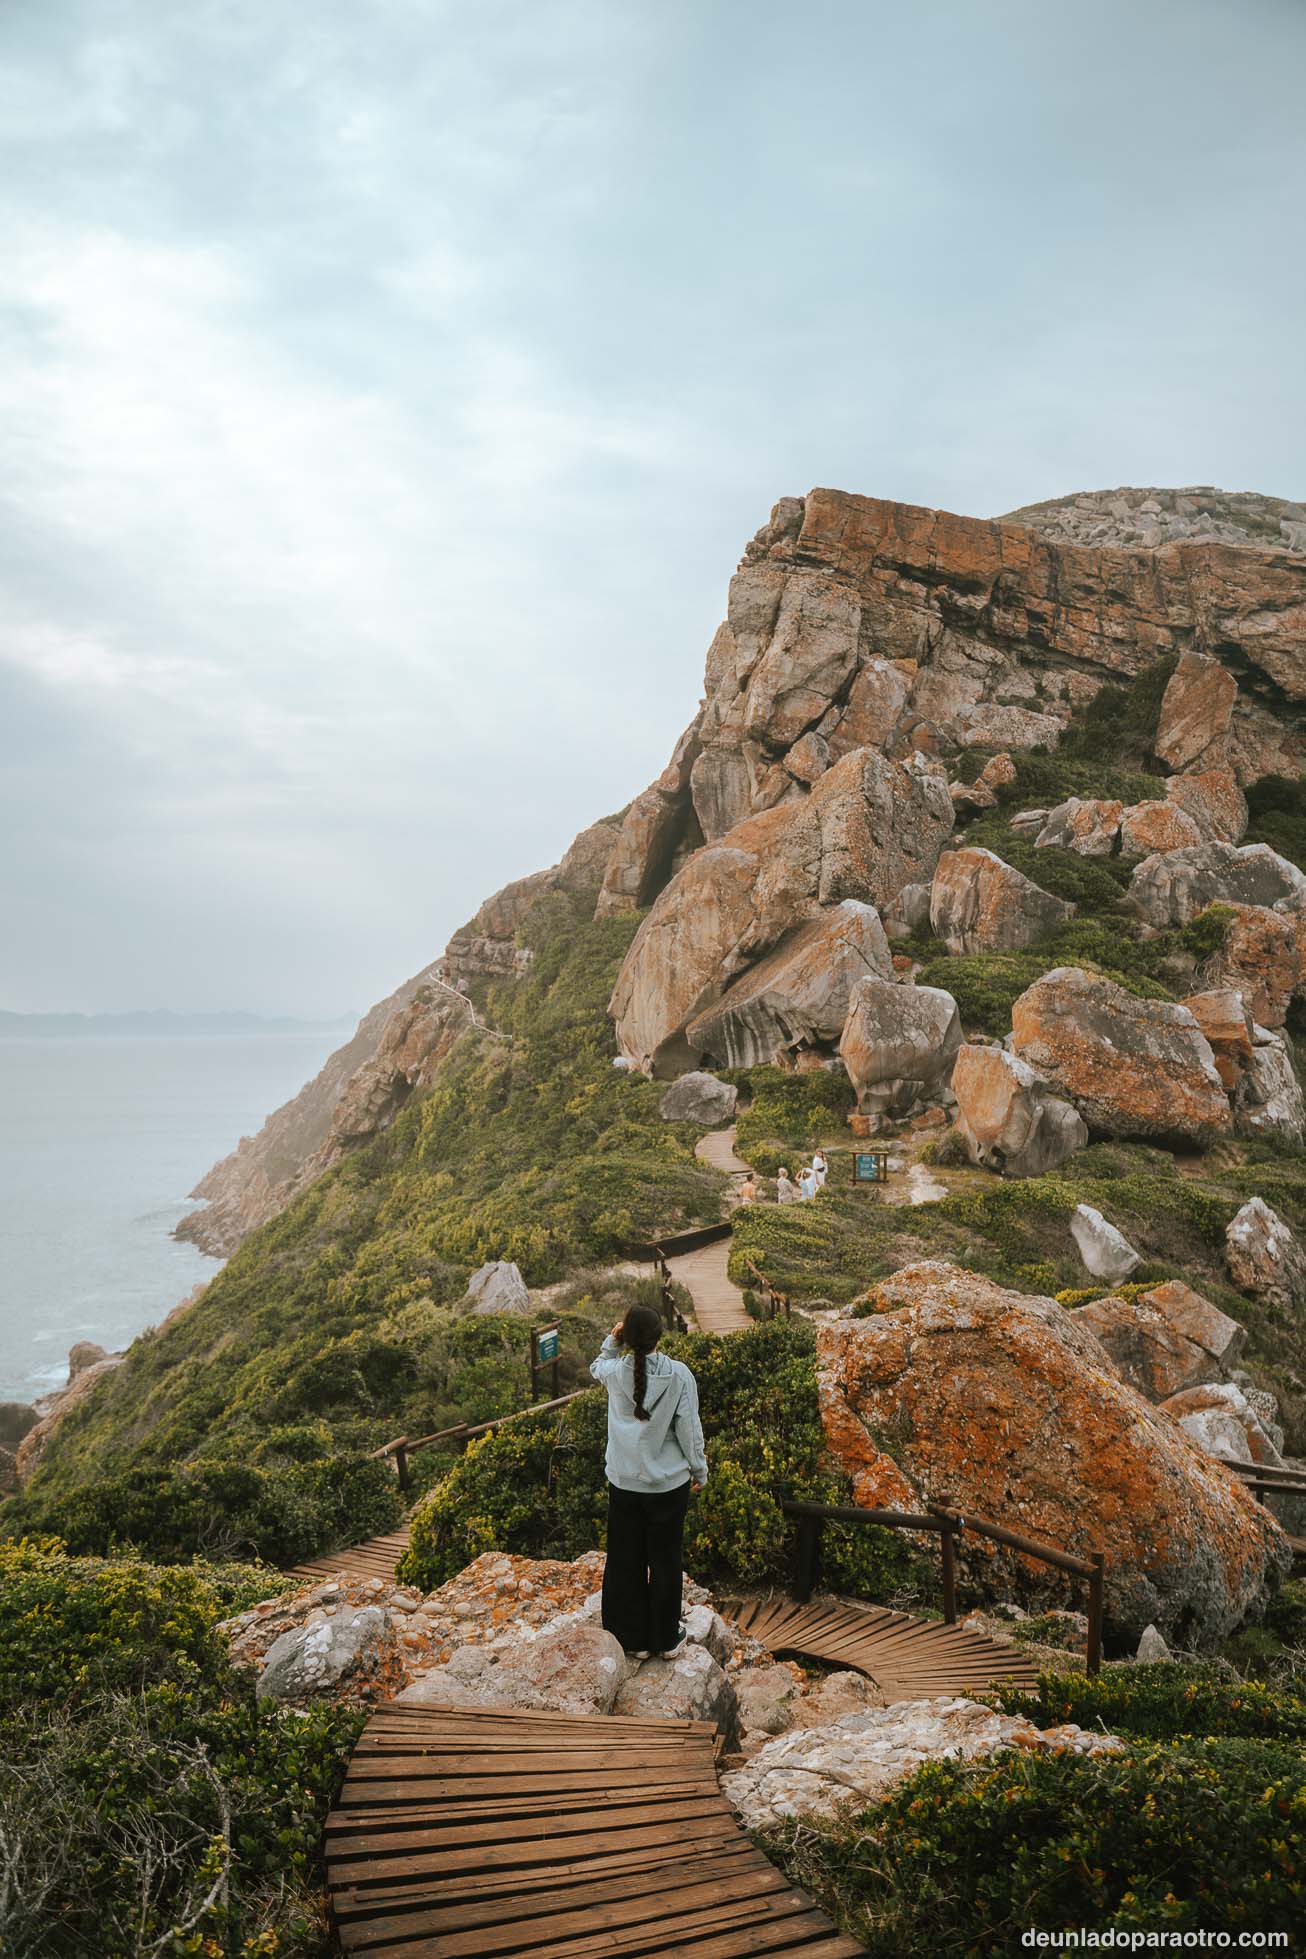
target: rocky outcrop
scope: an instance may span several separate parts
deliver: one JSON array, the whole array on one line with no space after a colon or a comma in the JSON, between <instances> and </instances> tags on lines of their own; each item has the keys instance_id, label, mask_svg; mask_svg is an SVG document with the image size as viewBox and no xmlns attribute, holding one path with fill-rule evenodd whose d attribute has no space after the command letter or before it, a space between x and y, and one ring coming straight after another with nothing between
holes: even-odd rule
<instances>
[{"instance_id":1,"label":"rocky outcrop","mask_svg":"<svg viewBox=\"0 0 1306 1959\"><path fill-rule=\"evenodd\" d=\"M884 1116L906 1114L915 1104L937 1098L946 1089L963 1037L955 999L942 989L904 985L868 977L855 985L839 1052L863 1112Z\"/></svg>"},{"instance_id":2,"label":"rocky outcrop","mask_svg":"<svg viewBox=\"0 0 1306 1959\"><path fill-rule=\"evenodd\" d=\"M985 1761L1012 1750L1027 1754L1049 1751L1088 1756L1120 1751L1123 1745L1116 1737L1066 1724L1041 1731L1025 1718L999 1713L965 1697L945 1696L844 1715L831 1726L801 1729L766 1743L744 1766L723 1774L720 1785L747 1830L773 1830L794 1819L831 1819L854 1803L861 1808L880 1802L927 1762L937 1760Z\"/></svg>"},{"instance_id":3,"label":"rocky outcrop","mask_svg":"<svg viewBox=\"0 0 1306 1959\"><path fill-rule=\"evenodd\" d=\"M1295 911L1306 909L1306 875L1264 843L1239 847L1216 842L1147 857L1134 871L1128 893L1135 910L1150 925L1158 927L1187 924L1212 903L1272 908L1284 901Z\"/></svg>"},{"instance_id":4,"label":"rocky outcrop","mask_svg":"<svg viewBox=\"0 0 1306 1959\"><path fill-rule=\"evenodd\" d=\"M1029 815L1042 814L1043 820L1034 839L1037 847L1070 849L1083 856L1095 858L1111 856L1116 851L1124 805L1120 801L1071 797L1051 810ZM1026 827L1033 828L1032 820Z\"/></svg>"},{"instance_id":5,"label":"rocky outcrop","mask_svg":"<svg viewBox=\"0 0 1306 1959\"><path fill-rule=\"evenodd\" d=\"M879 915L873 906L849 898L786 936L776 948L728 988L718 1003L690 1022L685 1033L690 1046L720 1066L745 1067L790 1058L800 1051L835 1043L848 1015L852 988L859 979L869 976L893 979L892 957Z\"/></svg>"},{"instance_id":6,"label":"rocky outcrop","mask_svg":"<svg viewBox=\"0 0 1306 1959\"><path fill-rule=\"evenodd\" d=\"M962 1046L952 1069L951 1088L957 1102L957 1126L972 1161L1007 1176L1026 1177L1055 1169L1088 1143L1088 1127L1073 1105L1060 1096L1021 1059L994 1045Z\"/></svg>"},{"instance_id":7,"label":"rocky outcrop","mask_svg":"<svg viewBox=\"0 0 1306 1959\"><path fill-rule=\"evenodd\" d=\"M1208 485L1180 489L1128 487L1089 493L1081 492L1012 511L1003 521L1029 525L1051 540L1078 545L1154 548L1175 543L1211 542L1306 554L1306 505L1248 492L1230 493Z\"/></svg>"},{"instance_id":8,"label":"rocky outcrop","mask_svg":"<svg viewBox=\"0 0 1306 1959\"><path fill-rule=\"evenodd\" d=\"M1221 768L1228 760L1234 704L1238 686L1232 674L1216 661L1193 649L1182 654L1163 696L1154 748L1157 757L1175 771Z\"/></svg>"},{"instance_id":9,"label":"rocky outcrop","mask_svg":"<svg viewBox=\"0 0 1306 1959\"><path fill-rule=\"evenodd\" d=\"M1132 1300L1118 1295L1106 1296L1071 1311L1070 1320L1091 1332L1100 1342L1122 1378L1152 1402L1159 1403L1184 1390L1224 1378L1221 1365L1206 1347L1182 1333L1147 1295Z\"/></svg>"},{"instance_id":10,"label":"rocky outcrop","mask_svg":"<svg viewBox=\"0 0 1306 1959\"><path fill-rule=\"evenodd\" d=\"M21 1437L15 1451L15 1473L19 1482L26 1482L38 1467L49 1443L60 1424L77 1408L81 1406L103 1380L121 1366L126 1356L115 1353L82 1367L63 1390L41 1403L41 1416Z\"/></svg>"},{"instance_id":11,"label":"rocky outcrop","mask_svg":"<svg viewBox=\"0 0 1306 1959\"><path fill-rule=\"evenodd\" d=\"M470 1276L465 1297L473 1313L482 1316L530 1312L531 1304L529 1291L519 1267L511 1261L497 1260L484 1264Z\"/></svg>"},{"instance_id":12,"label":"rocky outcrop","mask_svg":"<svg viewBox=\"0 0 1306 1959\"><path fill-rule=\"evenodd\" d=\"M1306 1250L1285 1220L1257 1195L1245 1203L1226 1227L1226 1258L1234 1285L1243 1291L1285 1309L1306 1303Z\"/></svg>"},{"instance_id":13,"label":"rocky outcrop","mask_svg":"<svg viewBox=\"0 0 1306 1959\"><path fill-rule=\"evenodd\" d=\"M1230 905L1224 942L1203 966L1201 976L1206 988L1235 989L1240 993L1255 1021L1268 1029L1282 1027L1293 997L1306 979L1306 934L1302 929L1302 918L1258 904Z\"/></svg>"},{"instance_id":14,"label":"rocky outcrop","mask_svg":"<svg viewBox=\"0 0 1306 1959\"><path fill-rule=\"evenodd\" d=\"M78 1341L70 1348L68 1357L69 1385L89 1368L98 1365L110 1358L109 1352L97 1343L89 1341Z\"/></svg>"},{"instance_id":15,"label":"rocky outcrop","mask_svg":"<svg viewBox=\"0 0 1306 1959\"><path fill-rule=\"evenodd\" d=\"M1197 826L1203 841L1217 841L1238 844L1245 833L1249 818L1248 805L1234 774L1227 768L1176 774L1167 779L1165 790L1167 799L1178 806Z\"/></svg>"},{"instance_id":16,"label":"rocky outcrop","mask_svg":"<svg viewBox=\"0 0 1306 1959\"><path fill-rule=\"evenodd\" d=\"M1141 803L1124 808L1121 816L1118 838L1119 854L1126 859L1141 859L1154 853L1164 853L1197 845L1204 841L1197 823L1184 810L1168 799Z\"/></svg>"},{"instance_id":17,"label":"rocky outcrop","mask_svg":"<svg viewBox=\"0 0 1306 1959\"><path fill-rule=\"evenodd\" d=\"M905 883L931 873L953 817L942 773L926 759L897 764L864 748L836 763L801 800L766 810L695 853L658 898L631 945L609 1004L622 1054L656 1075L675 1075L696 1059L686 1029L718 1003L728 984L796 927L849 898L877 905L890 899Z\"/></svg>"},{"instance_id":18,"label":"rocky outcrop","mask_svg":"<svg viewBox=\"0 0 1306 1959\"><path fill-rule=\"evenodd\" d=\"M660 1099L659 1112L663 1121L685 1121L709 1127L715 1127L731 1121L735 1114L738 1092L735 1085L720 1081L715 1075L701 1071L692 1071L678 1078Z\"/></svg>"},{"instance_id":19,"label":"rocky outcrop","mask_svg":"<svg viewBox=\"0 0 1306 1959\"><path fill-rule=\"evenodd\" d=\"M1120 1283L1127 1279L1142 1261L1140 1255L1098 1209L1082 1203L1076 1206L1070 1221L1070 1232L1085 1268L1093 1278L1110 1283Z\"/></svg>"},{"instance_id":20,"label":"rocky outcrop","mask_svg":"<svg viewBox=\"0 0 1306 1959\"><path fill-rule=\"evenodd\" d=\"M930 923L933 934L955 955L1017 950L1047 935L1075 914L1075 905L1047 892L986 848L964 848L943 853L939 860L931 887Z\"/></svg>"},{"instance_id":21,"label":"rocky outcrop","mask_svg":"<svg viewBox=\"0 0 1306 1959\"><path fill-rule=\"evenodd\" d=\"M1012 1050L1077 1107L1091 1128L1121 1137L1184 1138L1206 1142L1232 1130L1231 1110L1211 1049L1193 1015L1185 1007L1134 997L1106 978L1075 968L1057 968L1045 975L1015 1001L1012 1012Z\"/></svg>"},{"instance_id":22,"label":"rocky outcrop","mask_svg":"<svg viewBox=\"0 0 1306 1959\"><path fill-rule=\"evenodd\" d=\"M1189 1649L1214 1644L1261 1604L1290 1556L1279 1526L1162 1413L1120 1378L1100 1343L1051 1299L1021 1296L953 1266L928 1262L902 1271L872 1290L868 1317L830 1323L818 1330L818 1380L823 1427L832 1461L851 1475L856 1502L914 1509L926 1500L943 1502L1076 1552L1106 1551L1108 1624L1132 1644L1149 1622ZM964 1551L973 1577L991 1593L1028 1598L1060 1595L1057 1578L980 1542Z\"/></svg>"}]
</instances>

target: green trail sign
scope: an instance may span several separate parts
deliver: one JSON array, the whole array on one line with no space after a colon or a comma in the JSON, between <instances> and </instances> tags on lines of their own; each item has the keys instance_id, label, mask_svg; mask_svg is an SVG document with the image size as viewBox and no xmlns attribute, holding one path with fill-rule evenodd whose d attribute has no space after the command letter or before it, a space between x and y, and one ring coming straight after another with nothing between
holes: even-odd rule
<instances>
[{"instance_id":1,"label":"green trail sign","mask_svg":"<svg viewBox=\"0 0 1306 1959\"><path fill-rule=\"evenodd\" d=\"M888 1169L887 1158L884 1152L854 1152L853 1171L853 1179L855 1183L882 1183L887 1181Z\"/></svg>"},{"instance_id":2,"label":"green trail sign","mask_svg":"<svg viewBox=\"0 0 1306 1959\"><path fill-rule=\"evenodd\" d=\"M540 1331L538 1339L538 1360L540 1364L550 1363L558 1358L560 1334L558 1327Z\"/></svg>"}]
</instances>

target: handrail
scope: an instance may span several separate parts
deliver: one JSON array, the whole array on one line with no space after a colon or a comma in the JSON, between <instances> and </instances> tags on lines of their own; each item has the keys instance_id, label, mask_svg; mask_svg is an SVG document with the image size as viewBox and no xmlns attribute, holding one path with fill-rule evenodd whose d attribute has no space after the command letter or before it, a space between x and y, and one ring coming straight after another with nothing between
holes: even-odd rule
<instances>
[{"instance_id":1,"label":"handrail","mask_svg":"<svg viewBox=\"0 0 1306 1959\"><path fill-rule=\"evenodd\" d=\"M784 1318L792 1318L792 1303L790 1295L779 1292L762 1269L751 1256L746 1256L744 1262L747 1270L758 1285L762 1288L764 1296L769 1299L771 1310L765 1317L773 1317L777 1308Z\"/></svg>"},{"instance_id":2,"label":"handrail","mask_svg":"<svg viewBox=\"0 0 1306 1959\"><path fill-rule=\"evenodd\" d=\"M800 1604L809 1600L815 1588L819 1566L821 1533L826 1522L934 1532L940 1535L944 1620L950 1624L957 1622L955 1541L968 1530L1088 1580L1087 1672L1091 1675L1100 1671L1102 1652L1105 1553L1096 1550L1085 1559L1011 1531L984 1518L961 1513L929 1501L925 1516L884 1509L786 1501L780 1507L799 1521L794 1592Z\"/></svg>"},{"instance_id":3,"label":"handrail","mask_svg":"<svg viewBox=\"0 0 1306 1959\"><path fill-rule=\"evenodd\" d=\"M417 1438L399 1437L369 1452L368 1459L394 1458L400 1489L406 1494L410 1486L408 1458L411 1453L443 1440L466 1441L487 1433L502 1425L529 1416L553 1411L591 1391L588 1386L570 1391L565 1395L515 1411L479 1424L470 1425L463 1423Z\"/></svg>"}]
</instances>

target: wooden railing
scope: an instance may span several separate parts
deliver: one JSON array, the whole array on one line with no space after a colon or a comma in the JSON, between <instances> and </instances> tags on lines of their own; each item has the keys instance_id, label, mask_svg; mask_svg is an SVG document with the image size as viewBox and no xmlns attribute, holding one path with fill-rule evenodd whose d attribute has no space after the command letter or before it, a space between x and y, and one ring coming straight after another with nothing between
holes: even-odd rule
<instances>
[{"instance_id":1,"label":"wooden railing","mask_svg":"<svg viewBox=\"0 0 1306 1959\"><path fill-rule=\"evenodd\" d=\"M668 1262L669 1258L699 1249L729 1237L732 1229L728 1221L665 1236L659 1241L630 1243L624 1247L625 1256L633 1262L652 1264L660 1281L660 1310L667 1331L687 1332L688 1324L676 1305L674 1288L675 1282Z\"/></svg>"},{"instance_id":2,"label":"wooden railing","mask_svg":"<svg viewBox=\"0 0 1306 1959\"><path fill-rule=\"evenodd\" d=\"M760 1292L759 1304L760 1310L759 1317L764 1320L780 1317L792 1318L792 1302L790 1296L779 1291L757 1263L750 1257L744 1260L747 1272Z\"/></svg>"},{"instance_id":3,"label":"wooden railing","mask_svg":"<svg viewBox=\"0 0 1306 1959\"><path fill-rule=\"evenodd\" d=\"M1256 1499L1264 1504L1268 1495L1306 1496L1306 1479L1301 1471L1279 1466L1251 1463L1247 1464L1226 1462L1225 1466L1247 1487Z\"/></svg>"},{"instance_id":4,"label":"wooden railing","mask_svg":"<svg viewBox=\"0 0 1306 1959\"><path fill-rule=\"evenodd\" d=\"M397 1438L370 1452L371 1459L393 1458L400 1490L407 1494L411 1486L409 1458L413 1453L441 1442L464 1442L489 1432L504 1424L563 1407L591 1390L592 1383L558 1397L473 1426L462 1423L416 1438L405 1436Z\"/></svg>"},{"instance_id":5,"label":"wooden railing","mask_svg":"<svg viewBox=\"0 0 1306 1959\"><path fill-rule=\"evenodd\" d=\"M936 1533L940 1539L944 1622L954 1624L957 1618L956 1575L956 1542L965 1531L972 1532L1088 1581L1087 1672L1096 1675L1101 1664L1104 1605L1104 1553L1096 1551L1083 1558L1028 1538L984 1519L931 1503L923 1514L856 1506L833 1506L792 1501L782 1504L783 1511L799 1520L793 1592L800 1603L811 1599L819 1575L821 1537L826 1522Z\"/></svg>"}]
</instances>

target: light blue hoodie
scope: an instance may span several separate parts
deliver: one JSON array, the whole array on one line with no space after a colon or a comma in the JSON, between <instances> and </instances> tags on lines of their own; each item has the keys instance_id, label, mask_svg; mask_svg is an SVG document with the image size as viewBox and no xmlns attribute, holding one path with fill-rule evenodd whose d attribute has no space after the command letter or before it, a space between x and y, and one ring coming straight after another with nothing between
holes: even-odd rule
<instances>
[{"instance_id":1,"label":"light blue hoodie","mask_svg":"<svg viewBox=\"0 0 1306 1959\"><path fill-rule=\"evenodd\" d=\"M643 1422L634 1414L634 1355L622 1351L613 1335L608 1335L590 1369L593 1378L605 1386L608 1396L607 1479L618 1488L643 1494L661 1494L678 1488L688 1480L704 1484L708 1475L695 1378L687 1366L656 1351L647 1355L645 1404L650 1418Z\"/></svg>"}]
</instances>

